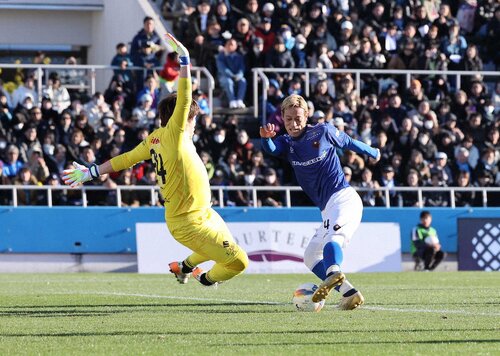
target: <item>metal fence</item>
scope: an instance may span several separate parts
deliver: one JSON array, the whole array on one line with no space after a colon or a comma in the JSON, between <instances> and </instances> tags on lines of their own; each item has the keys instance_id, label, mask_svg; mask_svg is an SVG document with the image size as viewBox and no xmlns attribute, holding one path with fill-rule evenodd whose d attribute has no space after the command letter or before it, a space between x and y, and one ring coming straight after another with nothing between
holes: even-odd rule
<instances>
[{"instance_id":1,"label":"metal fence","mask_svg":"<svg viewBox=\"0 0 500 356\"><path fill-rule=\"evenodd\" d=\"M107 65L60 65L56 64L52 65L24 64L0 63L0 69L32 69L36 74L36 81L37 95L41 98L44 89L48 87L49 75L52 71L60 74L61 78L61 83L68 89L86 91L89 95L93 95L97 91L96 84L96 79L98 71L108 71L119 70L119 67ZM193 75L201 86L202 79L206 79L206 86L204 90L207 94L209 107L213 109L213 92L215 88L215 79L206 67L191 67ZM145 75L148 70L142 67L128 67L125 69L136 72L143 72ZM159 71L163 67L156 67L155 70ZM64 79L71 76L71 80ZM105 88L99 91L104 92Z\"/></svg>"},{"instance_id":2,"label":"metal fence","mask_svg":"<svg viewBox=\"0 0 500 356\"><path fill-rule=\"evenodd\" d=\"M498 80L500 72L492 71L439 71L417 70L401 70L379 69L352 69L348 68L336 69L302 68L253 68L253 83L254 115L255 119L259 117L259 99L261 104L262 120L265 121L266 117L266 112L267 92L270 86L268 73L278 73L291 74L298 73L305 76L304 94L307 98L310 94L311 75L323 73L328 74L353 74L355 83L354 89L358 95L360 95L362 75L383 75L384 77L397 76L404 76L407 89L412 79L417 76L441 75L452 76L455 78L455 87L460 90L463 76L472 76L479 75L483 77L494 77ZM261 94L259 97L259 82L261 85Z\"/></svg>"},{"instance_id":3,"label":"metal fence","mask_svg":"<svg viewBox=\"0 0 500 356\"><path fill-rule=\"evenodd\" d=\"M120 185L115 188L109 188L101 186L82 186L74 189L64 186L58 186L0 185L0 196L10 201L9 206L19 207L18 191L22 190L35 191L43 191L47 195L46 206L53 207L53 197L54 191L62 191L66 193L69 191L80 192L81 196L81 206L85 207L89 207L87 195L89 191L94 191L113 192L116 196L116 206L120 207L123 206L122 199L122 191L149 191L150 195L150 205L156 205L159 200L159 188L156 186L132 186ZM384 198L386 208L396 207L391 205L391 195L395 193L417 193L417 206L421 208L425 206L424 201L424 193L444 193L448 195L451 209L456 207L456 192L472 192L481 194L482 207L489 207L488 199L488 195L494 193L500 195L500 187L389 187L371 188L353 187L360 195L366 192L375 193L380 192ZM252 186L211 186L213 197L220 203L215 206L225 207L225 194L234 191L245 191L250 193L254 207L259 207L258 202L258 192L270 191L277 192L283 192L285 199L285 207L300 206L292 204L292 192L303 192L299 186L282 186L274 187Z\"/></svg>"}]
</instances>

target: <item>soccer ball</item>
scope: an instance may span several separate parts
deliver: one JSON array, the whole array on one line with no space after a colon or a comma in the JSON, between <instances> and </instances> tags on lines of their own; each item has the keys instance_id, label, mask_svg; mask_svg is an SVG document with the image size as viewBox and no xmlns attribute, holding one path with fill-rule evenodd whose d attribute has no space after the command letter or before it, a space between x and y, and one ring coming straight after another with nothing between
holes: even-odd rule
<instances>
[{"instance_id":1,"label":"soccer ball","mask_svg":"<svg viewBox=\"0 0 500 356\"><path fill-rule=\"evenodd\" d=\"M311 298L314 293L318 288L318 286L312 283L306 283L299 286L294 292L292 300L293 305L295 306L297 311L315 312L319 312L323 308L325 300L316 303L312 302Z\"/></svg>"}]
</instances>

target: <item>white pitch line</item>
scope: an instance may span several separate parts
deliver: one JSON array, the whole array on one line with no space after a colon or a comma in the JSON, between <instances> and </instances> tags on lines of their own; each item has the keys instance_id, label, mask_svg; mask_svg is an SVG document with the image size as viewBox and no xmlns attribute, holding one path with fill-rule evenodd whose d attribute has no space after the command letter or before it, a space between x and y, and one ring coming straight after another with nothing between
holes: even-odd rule
<instances>
[{"instance_id":1,"label":"white pitch line","mask_svg":"<svg viewBox=\"0 0 500 356\"><path fill-rule=\"evenodd\" d=\"M274 305L289 305L289 303L278 302L260 301L224 299L214 298L190 297L160 295L114 292L75 292L69 293L62 292L58 293L51 293L55 294L102 295L114 296L137 297L158 299L181 300L181 299L186 300L195 301L231 303L238 304L251 304ZM448 314L453 314L477 316L500 316L500 313L468 312L470 311L456 310L419 309L408 309L373 306L362 306L360 309L378 311L387 311L407 313L425 313Z\"/></svg>"},{"instance_id":2,"label":"white pitch line","mask_svg":"<svg viewBox=\"0 0 500 356\"><path fill-rule=\"evenodd\" d=\"M491 313L477 312L473 312L458 310L449 310L427 309L413 309L391 308L387 307L369 306L363 306L360 308L364 309L378 311L384 311L407 312L428 313L451 314L471 315L478 316L476 315L489 316L500 316L500 313Z\"/></svg>"}]
</instances>

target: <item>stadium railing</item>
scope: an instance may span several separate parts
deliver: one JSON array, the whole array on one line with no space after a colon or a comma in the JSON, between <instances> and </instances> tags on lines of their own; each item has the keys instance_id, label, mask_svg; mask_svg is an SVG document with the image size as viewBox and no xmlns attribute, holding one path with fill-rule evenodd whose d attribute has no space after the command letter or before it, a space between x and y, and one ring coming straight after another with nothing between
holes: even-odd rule
<instances>
[{"instance_id":1,"label":"stadium railing","mask_svg":"<svg viewBox=\"0 0 500 356\"><path fill-rule=\"evenodd\" d=\"M265 120L266 116L266 112L267 92L269 88L269 79L266 73L299 73L305 75L304 92L305 97L309 97L310 91L311 74L353 74L355 83L354 89L358 95L360 95L362 75L383 75L387 77L392 76L405 76L406 87L408 88L413 77L419 75L423 76L438 75L455 76L455 88L461 89L462 76L471 76L478 75L483 77L500 77L500 72L496 71L439 71L417 70L401 70L379 69L354 69L346 68L330 69L308 68L253 68L253 79L254 117L259 118L259 100L261 100L262 119ZM261 96L259 96L259 78L262 84L261 89Z\"/></svg>"},{"instance_id":2,"label":"stadium railing","mask_svg":"<svg viewBox=\"0 0 500 356\"><path fill-rule=\"evenodd\" d=\"M119 185L115 188L111 188L99 186L83 186L73 189L65 186L9 185L0 185L0 198L6 194L11 194L10 198L12 203L8 206L20 206L18 199L18 190L28 190L45 191L47 195L47 207L53 206L52 199L54 190L70 191L81 191L81 206L85 207L89 206L87 195L88 191L112 191L116 192L117 207L122 207L122 191L149 191L151 205L156 205L158 201L159 188L156 186L133 186ZM379 192L384 195L386 208L397 207L400 206L391 206L390 200L392 193L417 192L417 207L421 208L425 206L424 201L424 193L444 193L448 194L450 204L447 208L456 208L456 192L475 192L481 194L482 207L488 207L488 193L500 193L500 187L388 187L372 188L354 187L355 190L361 193L366 192L374 193ZM275 187L251 186L212 186L211 189L220 204L215 206L225 207L224 198L225 194L232 191L246 191L250 193L253 201L253 207L258 207L258 192L268 191L279 192L284 192L285 198L285 207L292 207L291 192L300 192L303 190L298 186L279 186ZM70 206L74 204L66 204Z\"/></svg>"},{"instance_id":3,"label":"stadium railing","mask_svg":"<svg viewBox=\"0 0 500 356\"><path fill-rule=\"evenodd\" d=\"M34 64L22 64L0 63L0 69L30 69L36 71L36 83L38 96L41 97L44 89L48 86L49 74L56 71L60 76L62 85L68 89L81 90L85 90L91 95L98 91L104 92L107 87L97 91L96 85L97 71L108 71L119 70L119 67L107 65L74 65L46 64L42 65ZM191 68L194 77L201 84L201 78L207 79L207 87L203 89L207 94L210 109L213 107L213 92L215 88L215 80L213 76L206 67L195 67ZM140 67L127 67L127 70L136 72L139 71L146 73L147 69ZM159 72L163 67L156 67L155 69Z\"/></svg>"}]
</instances>

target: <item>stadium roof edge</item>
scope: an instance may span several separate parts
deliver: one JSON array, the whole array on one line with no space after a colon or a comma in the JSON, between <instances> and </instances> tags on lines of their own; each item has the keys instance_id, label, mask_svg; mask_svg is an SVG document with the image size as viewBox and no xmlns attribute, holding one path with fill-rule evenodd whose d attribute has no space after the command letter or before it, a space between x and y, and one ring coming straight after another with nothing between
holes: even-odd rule
<instances>
[{"instance_id":1,"label":"stadium roof edge","mask_svg":"<svg viewBox=\"0 0 500 356\"><path fill-rule=\"evenodd\" d=\"M86 1L67 1L63 2L57 1L38 1L34 0L16 1L10 1L0 0L0 10L26 10L49 11L104 11L104 1L100 0Z\"/></svg>"}]
</instances>

